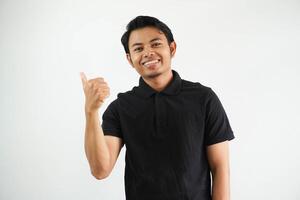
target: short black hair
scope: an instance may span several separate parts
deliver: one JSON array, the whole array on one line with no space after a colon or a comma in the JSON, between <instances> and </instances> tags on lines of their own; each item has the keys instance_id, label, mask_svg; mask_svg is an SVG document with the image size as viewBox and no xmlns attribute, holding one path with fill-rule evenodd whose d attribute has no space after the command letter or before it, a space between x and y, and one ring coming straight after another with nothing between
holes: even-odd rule
<instances>
[{"instance_id":1,"label":"short black hair","mask_svg":"<svg viewBox=\"0 0 300 200\"><path fill-rule=\"evenodd\" d=\"M174 41L173 35L169 27L164 23L158 19L154 17L148 16L137 16L137 17L133 19L127 24L126 28L126 32L122 35L121 40L121 42L123 46L126 53L129 53L129 46L128 48L129 37L132 31L138 29L146 27L154 27L158 29L164 33L167 39L169 46L170 44L170 43Z\"/></svg>"}]
</instances>

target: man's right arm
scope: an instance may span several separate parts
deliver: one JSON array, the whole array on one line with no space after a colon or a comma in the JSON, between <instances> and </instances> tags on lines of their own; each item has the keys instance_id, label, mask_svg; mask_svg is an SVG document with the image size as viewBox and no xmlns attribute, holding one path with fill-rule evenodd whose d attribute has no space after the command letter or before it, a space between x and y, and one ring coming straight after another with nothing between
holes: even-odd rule
<instances>
[{"instance_id":1,"label":"man's right arm","mask_svg":"<svg viewBox=\"0 0 300 200\"><path fill-rule=\"evenodd\" d=\"M94 79L88 80L82 71L80 74L85 95L86 99L85 106L86 121L85 136L85 141L84 143L86 156L88 160L90 166L91 172L95 178L100 179L106 178L112 170L118 157L120 151L123 145L123 142L121 138L110 136L105 136L99 122L99 118L98 111L103 103L105 98L109 96L110 89L104 79L100 77Z\"/></svg>"},{"instance_id":2,"label":"man's right arm","mask_svg":"<svg viewBox=\"0 0 300 200\"><path fill-rule=\"evenodd\" d=\"M86 154L90 167L92 175L97 179L103 179L107 177L111 172L115 164L122 147L123 147L123 142L121 138L115 137L109 135L105 136L99 122L99 116L97 112L86 112L86 119L85 142L85 150Z\"/></svg>"}]
</instances>

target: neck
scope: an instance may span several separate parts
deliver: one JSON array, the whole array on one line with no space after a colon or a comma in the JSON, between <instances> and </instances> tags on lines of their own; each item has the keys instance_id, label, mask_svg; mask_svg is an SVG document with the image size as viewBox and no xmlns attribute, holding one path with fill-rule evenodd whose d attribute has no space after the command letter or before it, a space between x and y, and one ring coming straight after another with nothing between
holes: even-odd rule
<instances>
[{"instance_id":1,"label":"neck","mask_svg":"<svg viewBox=\"0 0 300 200\"><path fill-rule=\"evenodd\" d=\"M161 75L154 78L149 79L143 78L146 83L152 88L158 92L159 92L165 89L166 87L171 81L173 77L173 74L171 69L165 73L162 73Z\"/></svg>"}]
</instances>

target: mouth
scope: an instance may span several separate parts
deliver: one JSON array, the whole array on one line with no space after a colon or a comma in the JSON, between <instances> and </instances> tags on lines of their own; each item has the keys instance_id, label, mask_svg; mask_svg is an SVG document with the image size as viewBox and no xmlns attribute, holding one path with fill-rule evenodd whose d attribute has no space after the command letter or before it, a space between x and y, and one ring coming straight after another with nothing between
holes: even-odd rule
<instances>
[{"instance_id":1,"label":"mouth","mask_svg":"<svg viewBox=\"0 0 300 200\"><path fill-rule=\"evenodd\" d=\"M141 64L145 67L149 67L157 65L159 63L160 63L161 60L159 59L154 59L156 60L152 60L144 62Z\"/></svg>"}]
</instances>

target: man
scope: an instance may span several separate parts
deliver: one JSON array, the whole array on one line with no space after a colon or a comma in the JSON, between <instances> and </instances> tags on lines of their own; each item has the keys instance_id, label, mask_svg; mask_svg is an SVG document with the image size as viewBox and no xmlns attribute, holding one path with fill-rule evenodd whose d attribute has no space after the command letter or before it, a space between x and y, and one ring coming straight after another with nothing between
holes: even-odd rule
<instances>
[{"instance_id":1,"label":"man","mask_svg":"<svg viewBox=\"0 0 300 200\"><path fill-rule=\"evenodd\" d=\"M127 25L127 30L121 38L128 62L140 74L139 85L124 93L119 93L117 99L110 103L103 115L102 126L99 125L98 110L109 93L109 88L103 78L88 80L82 72L81 75L82 81L86 98L85 108L86 116L85 149L92 173L97 179L104 179L111 173L122 147L126 144L125 187L126 200L229 200L230 193L228 140L232 140L234 136L225 112L220 101L212 89L197 82L192 82L182 79L176 71L171 69L171 60L174 56L176 51L176 45L171 31L166 24L153 17L145 16L138 16ZM213 175L212 188L210 173Z\"/></svg>"}]
</instances>

